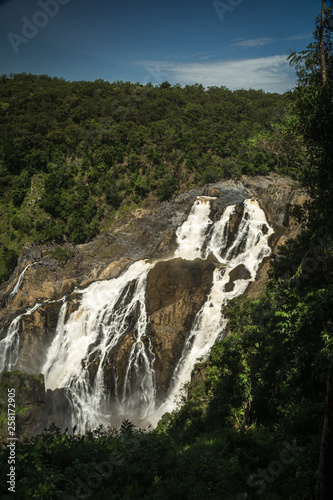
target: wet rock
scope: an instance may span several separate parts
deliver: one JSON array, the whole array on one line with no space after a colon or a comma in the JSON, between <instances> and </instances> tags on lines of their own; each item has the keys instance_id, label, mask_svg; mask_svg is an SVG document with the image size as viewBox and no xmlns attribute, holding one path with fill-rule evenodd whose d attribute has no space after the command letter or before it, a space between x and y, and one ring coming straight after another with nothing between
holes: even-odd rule
<instances>
[{"instance_id":1,"label":"wet rock","mask_svg":"<svg viewBox=\"0 0 333 500\"><path fill-rule=\"evenodd\" d=\"M55 302L45 304L29 315L22 316L19 329L20 342L19 349L19 357L15 369L27 373L39 373L45 362L45 354L55 335L61 303Z\"/></svg>"},{"instance_id":2,"label":"wet rock","mask_svg":"<svg viewBox=\"0 0 333 500\"><path fill-rule=\"evenodd\" d=\"M234 286L235 286L233 281L231 280L230 280L225 284L224 288L225 292L230 292L234 290Z\"/></svg>"},{"instance_id":3,"label":"wet rock","mask_svg":"<svg viewBox=\"0 0 333 500\"><path fill-rule=\"evenodd\" d=\"M230 280L235 281L240 279L244 279L246 280L251 278L251 274L244 264L239 264L238 266L231 271L230 270L229 277L230 275Z\"/></svg>"},{"instance_id":4,"label":"wet rock","mask_svg":"<svg viewBox=\"0 0 333 500\"><path fill-rule=\"evenodd\" d=\"M117 402L117 392L120 399L122 401L124 384L128 363L128 358L134 342L133 331L124 334L122 341L115 346L108 355L104 371L105 383L109 391L111 404Z\"/></svg>"},{"instance_id":5,"label":"wet rock","mask_svg":"<svg viewBox=\"0 0 333 500\"><path fill-rule=\"evenodd\" d=\"M33 244L27 244L23 247L22 252L22 259L28 262L30 262L41 259L42 257L42 249L37 246Z\"/></svg>"},{"instance_id":6,"label":"wet rock","mask_svg":"<svg viewBox=\"0 0 333 500\"><path fill-rule=\"evenodd\" d=\"M157 392L161 397L168 389L176 364L180 358L184 344L196 315L204 303L212 285L213 273L215 267L213 263L197 259L193 261L187 261L179 258L164 262L160 262L148 273L147 288L147 313L150 319L150 336L156 358L155 364Z\"/></svg>"},{"instance_id":7,"label":"wet rock","mask_svg":"<svg viewBox=\"0 0 333 500\"><path fill-rule=\"evenodd\" d=\"M44 428L48 428L53 425L54 425L60 429L64 430L68 427L69 432L72 432L72 426L70 409L70 405L69 401L66 396L66 388L59 388L54 390L48 389L45 395L45 406L43 410L43 413L38 432L42 432Z\"/></svg>"},{"instance_id":8,"label":"wet rock","mask_svg":"<svg viewBox=\"0 0 333 500\"><path fill-rule=\"evenodd\" d=\"M215 197L219 197L220 195L220 189L216 187L206 187L203 192L203 196Z\"/></svg>"},{"instance_id":9,"label":"wet rock","mask_svg":"<svg viewBox=\"0 0 333 500\"><path fill-rule=\"evenodd\" d=\"M233 291L235 284L234 286L234 281L241 279L245 279L246 280L251 278L251 275L249 271L244 264L240 264L229 273L229 280L226 284L224 288L226 292L230 292Z\"/></svg>"}]
</instances>

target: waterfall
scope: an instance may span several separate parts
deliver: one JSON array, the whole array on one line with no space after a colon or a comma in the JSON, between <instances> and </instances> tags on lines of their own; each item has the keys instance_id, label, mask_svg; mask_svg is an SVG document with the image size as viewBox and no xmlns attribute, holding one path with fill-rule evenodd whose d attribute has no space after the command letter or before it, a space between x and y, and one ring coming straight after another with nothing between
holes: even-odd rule
<instances>
[{"instance_id":1,"label":"waterfall","mask_svg":"<svg viewBox=\"0 0 333 500\"><path fill-rule=\"evenodd\" d=\"M145 303L145 294L147 274L152 265L140 260L132 265L121 276L112 280L92 283L86 290L77 291L80 301L79 308L66 319L66 302L62 306L57 327L57 334L48 351L46 361L42 371L45 376L46 388L54 389L58 387L65 387L67 396L73 408L73 424L77 425L79 431L83 432L100 424L109 425L111 416L104 411L110 411L110 403L104 377L104 370L110 353L128 333L132 336L133 342L129 354L124 385L118 393L118 401L113 409L114 414L143 418L153 411L155 403L154 356L149 342L145 342L147 319ZM93 366L96 373L92 384L90 370Z\"/></svg>"},{"instance_id":2,"label":"waterfall","mask_svg":"<svg viewBox=\"0 0 333 500\"><path fill-rule=\"evenodd\" d=\"M187 260L193 260L202 256L202 250L206 237L207 230L213 223L209 216L211 210L210 203L206 201L197 200L193 205L187 220L180 226L176 232L178 247L175 253L175 257L180 257Z\"/></svg>"},{"instance_id":3,"label":"waterfall","mask_svg":"<svg viewBox=\"0 0 333 500\"><path fill-rule=\"evenodd\" d=\"M273 231L268 225L264 213L256 201L248 199L243 202L243 213L235 236L230 235L230 222L236 211L236 206L227 206L216 221L211 218L211 197L198 197L193 206L187 219L177 230L177 248L172 258L182 258L188 260L214 258L216 266L211 289L204 304L197 313L175 369L168 392L161 403L157 404L155 373L155 354L149 334L149 321L146 308L146 286L148 273L157 262L138 261L134 263L117 278L93 283L83 290L75 290L74 299L69 306L68 297L63 297L55 336L47 352L42 372L45 377L46 389L64 388L72 410L72 422L81 434L100 425L115 425L125 418L146 425L150 423L155 424L165 411L172 411L185 383L189 381L192 370L197 358L205 358L218 337L223 335L226 321L221 312L223 304L244 292L250 281L254 280L262 259L270 254L268 239ZM14 319L7 332L7 336L0 343L0 370L9 369L17 362L19 351L19 325L21 317L32 313L38 305ZM118 355L127 363L121 381L114 361ZM18 290L26 268L21 275L11 295ZM241 265L243 273L235 278L236 268ZM113 394L108 390L113 384Z\"/></svg>"},{"instance_id":4,"label":"waterfall","mask_svg":"<svg viewBox=\"0 0 333 500\"><path fill-rule=\"evenodd\" d=\"M213 224L212 229L204 255L206 259L210 253L214 255L217 260L221 263L225 263L225 261L222 257L222 253L225 249L227 245L229 230L229 223L230 217L234 214L235 210L235 206L228 206L225 210L220 219L220 220Z\"/></svg>"},{"instance_id":5,"label":"waterfall","mask_svg":"<svg viewBox=\"0 0 333 500\"><path fill-rule=\"evenodd\" d=\"M13 366L17 363L19 352L19 331L20 321L23 316L27 316L32 314L35 310L39 308L41 304L37 303L36 305L14 319L11 323L8 329L7 334L0 342L0 373L5 370L11 371Z\"/></svg>"},{"instance_id":6,"label":"waterfall","mask_svg":"<svg viewBox=\"0 0 333 500\"><path fill-rule=\"evenodd\" d=\"M235 206L230 206L226 208L220 220L214 223L205 252L206 257L211 252L219 261L224 263L225 267L215 269L213 279L213 285L206 301L196 316L190 334L185 343L182 354L175 369L168 396L164 402L153 417L154 424L158 421L165 412L170 412L175 409L177 400L185 384L190 381L191 372L197 359L206 358L211 348L224 331L227 322L221 311L222 306L228 301L244 293L250 281L254 280L259 266L264 257L269 256L271 252L268 242L269 236L273 233L273 229L268 226L264 213L260 208L258 202L254 200L245 200L243 214L235 241L228 251L225 260L221 258L221 251L226 247L229 229L229 220L235 211ZM235 280L233 290L226 291L226 285L229 281L231 271L241 263L245 265L250 278ZM183 241L179 239L179 246L183 245Z\"/></svg>"},{"instance_id":7,"label":"waterfall","mask_svg":"<svg viewBox=\"0 0 333 500\"><path fill-rule=\"evenodd\" d=\"M13 298L18 292L22 283L24 275L28 268L32 266L34 264L28 264L21 273L13 289L8 298L7 305L8 306Z\"/></svg>"}]
</instances>

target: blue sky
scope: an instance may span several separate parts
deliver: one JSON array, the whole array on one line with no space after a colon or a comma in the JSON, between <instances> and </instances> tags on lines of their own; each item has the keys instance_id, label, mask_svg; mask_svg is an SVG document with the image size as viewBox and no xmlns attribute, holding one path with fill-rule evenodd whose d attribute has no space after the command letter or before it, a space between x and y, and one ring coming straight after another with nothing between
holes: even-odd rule
<instances>
[{"instance_id":1,"label":"blue sky","mask_svg":"<svg viewBox=\"0 0 333 500\"><path fill-rule=\"evenodd\" d=\"M294 69L290 68L286 60L290 50L302 51L312 40L315 16L320 13L321 0L278 1L260 0L171 0L162 2L157 0L94 0L0 0L0 74L6 74L23 72L63 77L67 80L89 80L102 79L110 81L120 80L134 82L159 84L166 80L173 84L178 83L182 85L200 83L206 87L224 85L231 89L244 88L262 89L268 92L283 92L295 85Z\"/></svg>"}]
</instances>

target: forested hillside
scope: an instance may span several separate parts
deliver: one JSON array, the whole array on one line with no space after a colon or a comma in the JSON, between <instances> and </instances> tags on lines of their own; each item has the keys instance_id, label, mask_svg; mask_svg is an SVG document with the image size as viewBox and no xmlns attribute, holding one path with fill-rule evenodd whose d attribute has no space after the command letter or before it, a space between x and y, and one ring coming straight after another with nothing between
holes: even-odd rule
<instances>
[{"instance_id":1,"label":"forested hillside","mask_svg":"<svg viewBox=\"0 0 333 500\"><path fill-rule=\"evenodd\" d=\"M1 215L0 236L1 253L0 280L6 278L15 264L21 247L25 242L64 238L76 244L89 241L102 230L109 227L119 206L125 211L150 195L164 201L181 190L226 178L238 177L242 174L265 174L271 171L294 176L304 165L304 155L301 141L288 131L292 118L286 116L289 100L286 95L266 94L262 91L248 90L231 91L224 87L211 87L206 90L200 85L182 87L165 82L158 87L120 82L109 83L101 80L90 82L68 82L62 79L22 74L8 76L2 75L0 82L0 182L1 190L0 211Z\"/></svg>"},{"instance_id":2,"label":"forested hillside","mask_svg":"<svg viewBox=\"0 0 333 500\"><path fill-rule=\"evenodd\" d=\"M326 500L333 498L332 462L333 450L333 242L333 113L333 15L330 6L322 20L318 19L313 43L304 52L290 56L298 77L297 85L290 97L290 118L285 125L286 97L251 91L231 92L225 89L204 90L198 86L181 89L163 84L158 88L141 88L135 85L98 83L100 97L77 97L81 104L78 122L72 117L69 134L65 125L54 125L60 142L48 141L38 128L42 121L35 120L33 126L22 114L22 130L27 129L26 136L38 136L34 157L31 147L24 147L11 127L7 129L3 152L2 169L4 232L10 229L11 241L4 241L9 247L29 237L67 235L74 241L84 241L97 231L103 216L124 201L136 203L153 191L163 200L183 186L246 172L264 173L271 169L283 173L298 172L298 178L311 196L311 201L298 214L305 227L298 237L289 241L272 261L271 279L262 299L238 298L226 307L231 335L214 345L209 359L196 366L187 398L178 411L164 416L156 429L148 432L135 429L130 422L124 422L119 430L97 431L82 437L52 429L28 443L18 444L18 498L164 499L187 499L242 500L258 498L269 500ZM103 117L84 116L85 105L106 95L104 88L119 94L116 109L109 115L105 104ZM22 86L22 93L28 93L28 80L57 84L60 88L90 88L93 96L97 84L74 84L27 76L2 81L2 87ZM30 236L13 226L14 215L18 220L39 204L41 230L31 227ZM74 232L70 224L79 199L78 218L82 220L81 208L89 212L91 202L97 212L85 224L86 232ZM117 131L113 145L102 143L98 130L104 121L113 123L104 130ZM19 105L30 100L16 91L7 93L8 108L17 100L16 117L21 111ZM33 186L39 186L41 200L29 205ZM42 159L39 141L46 141L47 158ZM6 450L1 455L3 485L7 455ZM107 185L118 201L107 202ZM109 146L113 151L109 161L102 154ZM305 151L306 159L300 169L299 160ZM73 140L73 130L78 130L78 140ZM139 189L140 182L147 186L146 192ZM80 133L90 135L85 143ZM56 192L60 202L52 201ZM30 163L23 157L31 154Z\"/></svg>"}]
</instances>

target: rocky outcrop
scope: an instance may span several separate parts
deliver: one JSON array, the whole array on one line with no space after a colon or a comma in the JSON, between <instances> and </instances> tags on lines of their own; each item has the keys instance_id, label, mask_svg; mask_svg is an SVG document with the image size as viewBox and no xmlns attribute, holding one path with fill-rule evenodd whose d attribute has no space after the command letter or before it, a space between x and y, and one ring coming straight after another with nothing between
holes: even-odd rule
<instances>
[{"instance_id":1,"label":"rocky outcrop","mask_svg":"<svg viewBox=\"0 0 333 500\"><path fill-rule=\"evenodd\" d=\"M243 214L242 200L253 197L257 198L275 232L269 239L274 253L278 246L297 234L300 226L291 215L290 206L304 203L307 195L290 180L275 176L250 178L245 176L239 181L229 180L199 188L180 195L170 202L159 203L148 201L144 207L132 213L129 220L116 220L113 229L87 244L75 246L65 245L63 249L69 257L62 262L56 259L55 245L29 245L24 248L20 262L12 277L0 290L0 340L3 338L10 323L19 314L23 314L20 321L18 334L20 338L18 361L14 369L33 374L39 373L42 369L45 353L54 338L63 297L67 302L67 317L77 310L80 304L80 290L94 282L116 278L136 260L160 260L148 274L146 294L147 313L150 320L147 335L143 340L147 349L152 347L155 357L156 391L164 395L170 385L175 366L180 357L195 316L203 304L212 285L213 272L217 264L212 255L205 261L200 260L190 261L172 258L176 247L176 230L186 219L193 203L199 195L212 197L210 219L218 221L226 206L237 205L229 223L229 234L226 249L230 247L237 233ZM33 411L22 423L22 435L36 431L39 419L39 427L53 423L62 427L68 413L68 401L62 388L46 392L32 385L32 389L39 404L31 403ZM133 326L130 320L121 341L109 352L104 372L105 382L109 390L111 401L116 398L117 386L123 386L128 357L135 340L135 311L133 311ZM270 260L265 258L258 272L256 281L251 283L246 292L250 297L257 297L263 292ZM231 271L224 290L233 291L236 280L249 279L249 271L241 264ZM101 357L95 356L87 360L90 381L94 381ZM27 313L37 303L42 304L37 310ZM263 226L262 232L269 230Z\"/></svg>"},{"instance_id":2,"label":"rocky outcrop","mask_svg":"<svg viewBox=\"0 0 333 500\"><path fill-rule=\"evenodd\" d=\"M205 301L212 285L213 273L215 267L212 262L199 260L189 261L178 258L170 260L159 262L148 272L146 294L146 308L149 321L149 326L143 341L146 345L146 350L152 349L155 360L154 365L156 381L156 392L163 399L168 390L175 367L181 355L195 317ZM116 401L118 389L124 386L130 352L135 341L135 326L139 310L134 310L127 326L126 332L120 342L109 352L104 369L105 381L109 391L111 404ZM87 360L88 369L91 382L94 381L99 366L100 356ZM131 297L135 283L133 281L124 293ZM123 301L122 306L127 305Z\"/></svg>"},{"instance_id":3,"label":"rocky outcrop","mask_svg":"<svg viewBox=\"0 0 333 500\"><path fill-rule=\"evenodd\" d=\"M227 205L242 203L245 198L253 197L257 198L275 232L272 239L272 246L281 241L281 237L293 237L299 229L297 222L290 214L290 207L296 204L302 204L307 198L305 193L291 180L274 175L266 177L250 177L244 176L238 181L223 181L179 195L173 201L160 203L147 201L145 207L132 213L129 220L122 221L119 216L115 223L115 227L88 244L74 246L64 245L71 257L62 265L54 256L55 245L28 245L23 249L21 259L18 266L10 280L0 288L0 304L3 310L0 314L0 322L6 317L16 314L18 309L32 307L37 301L58 300L78 288L86 287L94 281L114 278L120 275L133 261L142 259L167 258L172 256L176 247L176 229L187 217L193 203L198 196L202 195L216 197L212 202L212 218L219 216ZM241 216L241 207L239 204L230 226L230 238L236 233ZM26 271L19 289L8 305L10 295L20 275L28 264L32 264Z\"/></svg>"},{"instance_id":4,"label":"rocky outcrop","mask_svg":"<svg viewBox=\"0 0 333 500\"><path fill-rule=\"evenodd\" d=\"M177 362L180 358L185 342L197 313L204 303L212 285L213 273L215 266L210 262L198 260L188 261L181 259L174 259L166 262L160 262L148 273L147 290L147 313L150 319L150 329L149 334L156 357L155 367L157 392L161 394L166 394Z\"/></svg>"},{"instance_id":5,"label":"rocky outcrop","mask_svg":"<svg viewBox=\"0 0 333 500\"><path fill-rule=\"evenodd\" d=\"M64 388L61 388L53 390L48 389L45 393L45 405L39 428L38 427L37 432L40 432L46 428L47 430L50 426L54 425L60 429L64 429L68 428L70 433L72 432L71 423L70 406L69 401L66 397Z\"/></svg>"},{"instance_id":6,"label":"rocky outcrop","mask_svg":"<svg viewBox=\"0 0 333 500\"><path fill-rule=\"evenodd\" d=\"M246 280L251 278L251 274L244 264L240 264L229 272L229 281L225 286L225 291L228 292L233 290L234 288L234 281L242 279Z\"/></svg>"},{"instance_id":7,"label":"rocky outcrop","mask_svg":"<svg viewBox=\"0 0 333 500\"><path fill-rule=\"evenodd\" d=\"M57 302L51 302L43 305L37 309L31 314L22 317L20 323L19 329L20 345L19 357L15 369L23 372L32 373L40 372L45 361L45 352L49 347L55 335L61 303Z\"/></svg>"}]
</instances>

